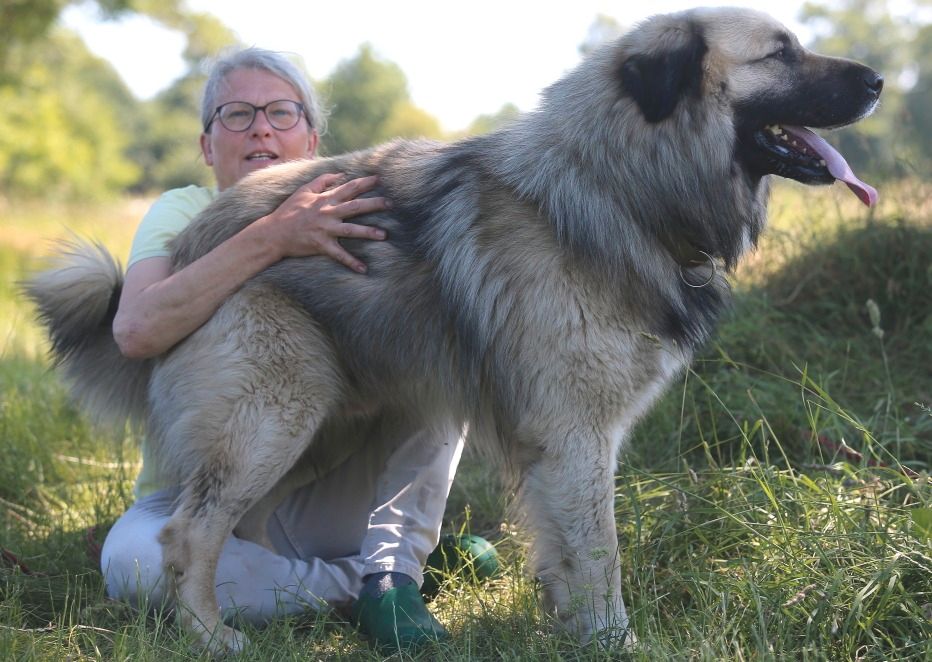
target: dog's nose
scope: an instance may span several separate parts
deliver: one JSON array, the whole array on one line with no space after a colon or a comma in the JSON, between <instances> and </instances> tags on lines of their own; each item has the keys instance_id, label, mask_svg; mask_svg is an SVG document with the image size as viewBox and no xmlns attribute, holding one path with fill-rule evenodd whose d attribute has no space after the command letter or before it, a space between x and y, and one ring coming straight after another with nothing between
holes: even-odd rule
<instances>
[{"instance_id":1,"label":"dog's nose","mask_svg":"<svg viewBox=\"0 0 932 662\"><path fill-rule=\"evenodd\" d=\"M884 84L884 80L882 75L872 70L868 70L865 74L864 81L869 90L876 96L879 96L882 90Z\"/></svg>"}]
</instances>

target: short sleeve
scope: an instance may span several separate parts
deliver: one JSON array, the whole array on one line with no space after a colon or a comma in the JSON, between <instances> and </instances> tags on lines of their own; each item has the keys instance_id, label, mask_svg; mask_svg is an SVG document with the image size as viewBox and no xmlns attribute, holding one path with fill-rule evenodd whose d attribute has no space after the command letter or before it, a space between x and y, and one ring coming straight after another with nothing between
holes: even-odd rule
<instances>
[{"instance_id":1,"label":"short sleeve","mask_svg":"<svg viewBox=\"0 0 932 662\"><path fill-rule=\"evenodd\" d=\"M165 192L155 201L143 218L135 233L127 265L127 269L138 261L153 257L168 257L170 253L168 247L169 241L182 231L217 195L217 190L198 186L190 186L182 188L174 189Z\"/></svg>"}]
</instances>

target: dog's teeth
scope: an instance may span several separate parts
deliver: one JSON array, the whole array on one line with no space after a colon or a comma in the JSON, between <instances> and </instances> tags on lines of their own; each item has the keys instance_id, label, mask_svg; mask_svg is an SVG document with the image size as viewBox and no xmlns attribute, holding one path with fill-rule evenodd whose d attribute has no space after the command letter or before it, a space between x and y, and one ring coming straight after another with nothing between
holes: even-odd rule
<instances>
[{"instance_id":1,"label":"dog's teeth","mask_svg":"<svg viewBox=\"0 0 932 662\"><path fill-rule=\"evenodd\" d=\"M819 165L824 167L828 165L824 159L820 159L819 161Z\"/></svg>"}]
</instances>

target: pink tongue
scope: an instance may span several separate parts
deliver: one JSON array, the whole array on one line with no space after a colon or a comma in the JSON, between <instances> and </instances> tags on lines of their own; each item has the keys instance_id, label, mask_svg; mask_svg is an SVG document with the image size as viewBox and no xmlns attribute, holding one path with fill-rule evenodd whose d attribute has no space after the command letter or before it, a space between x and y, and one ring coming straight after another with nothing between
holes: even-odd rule
<instances>
[{"instance_id":1,"label":"pink tongue","mask_svg":"<svg viewBox=\"0 0 932 662\"><path fill-rule=\"evenodd\" d=\"M804 143L815 152L824 160L831 175L837 179L844 182L857 196L864 204L870 207L874 206L879 198L876 189L857 178L841 154L822 138L805 127L781 125L786 132Z\"/></svg>"}]
</instances>

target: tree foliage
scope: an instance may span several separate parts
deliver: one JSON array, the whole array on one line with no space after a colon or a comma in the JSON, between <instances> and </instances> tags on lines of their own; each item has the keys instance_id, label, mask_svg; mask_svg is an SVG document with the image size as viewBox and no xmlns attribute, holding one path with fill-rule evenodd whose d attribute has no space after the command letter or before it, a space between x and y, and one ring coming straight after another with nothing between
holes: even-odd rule
<instances>
[{"instance_id":1,"label":"tree foliage","mask_svg":"<svg viewBox=\"0 0 932 662\"><path fill-rule=\"evenodd\" d=\"M54 25L63 8L86 0L0 0L0 105L0 195L91 198L127 191L145 192L212 180L198 149L200 95L204 80L203 62L237 42L233 33L215 17L188 11L183 0L90 0L105 19L139 13L185 36L187 73L151 100L140 101L131 94L110 65L93 56L79 38ZM904 0L892 12L892 0L813 0L804 6L800 17L814 32L814 50L861 60L882 72L887 82L879 111L853 128L829 134L857 171L869 178L932 173L932 26L927 22L932 0ZM365 44L318 85L330 113L330 132L323 136L322 152L331 154L362 148L396 137L442 137L439 121L413 103L404 72ZM622 30L613 18L596 16L579 49L582 55ZM473 134L492 131L517 116L517 108L507 103L495 114L479 116L464 133ZM903 7L926 7L923 20L916 11L904 13Z\"/></svg>"},{"instance_id":2,"label":"tree foliage","mask_svg":"<svg viewBox=\"0 0 932 662\"><path fill-rule=\"evenodd\" d=\"M864 172L873 177L885 177L927 173L932 162L932 151L929 136L932 129L932 107L929 103L929 84L932 79L932 43L928 25L923 27L907 14L892 12L888 0L838 0L832 3L809 2L804 5L799 18L816 32L811 47L818 52L855 59L865 63L884 75L885 83L880 106L877 112L854 127L830 136L856 170Z\"/></svg>"},{"instance_id":3,"label":"tree foliage","mask_svg":"<svg viewBox=\"0 0 932 662\"><path fill-rule=\"evenodd\" d=\"M932 25L925 25L917 33L915 40L915 47L917 54L915 73L915 83L907 93L904 108L907 124L911 129L915 147L925 160L926 167L932 159Z\"/></svg>"},{"instance_id":4,"label":"tree foliage","mask_svg":"<svg viewBox=\"0 0 932 662\"><path fill-rule=\"evenodd\" d=\"M320 87L331 113L328 132L323 138L323 152L330 154L340 153L367 147L395 137L440 137L442 132L436 119L414 105L410 98L405 75L398 66L377 56L369 44L361 46L356 56L340 63Z\"/></svg>"},{"instance_id":5,"label":"tree foliage","mask_svg":"<svg viewBox=\"0 0 932 662\"><path fill-rule=\"evenodd\" d=\"M21 47L7 51L8 61L15 62L21 81L0 83L0 191L55 198L95 198L132 186L140 173L127 155L132 120L138 104L109 64L90 54L78 38L62 31L57 31L45 38L41 49Z\"/></svg>"},{"instance_id":6,"label":"tree foliage","mask_svg":"<svg viewBox=\"0 0 932 662\"><path fill-rule=\"evenodd\" d=\"M189 71L152 99L141 103L141 122L130 149L133 159L141 166L141 176L135 188L142 191L164 190L191 184L209 185L213 181L210 171L204 164L198 144L198 137L202 130L200 119L201 94L206 77L202 67L203 63L238 43L232 31L216 18L208 14L181 11L177 5L156 0L135 0L135 7L168 27L182 32L187 40L183 56Z\"/></svg>"},{"instance_id":7,"label":"tree foliage","mask_svg":"<svg viewBox=\"0 0 932 662\"><path fill-rule=\"evenodd\" d=\"M66 6L80 2L82 0L4 0L0 5L0 24L3 30L3 38L0 42L0 77L11 76L11 71L8 60L12 51L19 47L30 44L47 36L55 21ZM110 17L115 17L127 11L135 0L96 0L96 4L103 14ZM142 0L156 4L160 3L167 6L177 6L179 0Z\"/></svg>"},{"instance_id":8,"label":"tree foliage","mask_svg":"<svg viewBox=\"0 0 932 662\"><path fill-rule=\"evenodd\" d=\"M204 78L199 66L205 59L236 43L233 33L213 16L186 11L180 0L97 0L95 4L104 17L118 18L131 12L143 14L171 29L181 31L186 37L185 59L190 72L150 101L137 101L110 65L91 55L80 39L64 30L51 28L63 8L77 0L6 0L0 9L7 40L0 45L0 102L5 111L0 117L0 194L68 198L95 198L127 190L149 191L193 183L209 183L211 174L204 166L198 149L200 94Z\"/></svg>"},{"instance_id":9,"label":"tree foliage","mask_svg":"<svg viewBox=\"0 0 932 662\"><path fill-rule=\"evenodd\" d=\"M520 109L515 105L511 103L506 103L496 112L492 114L483 114L476 118L469 126L466 131L467 135L478 135L491 132L505 125L520 116Z\"/></svg>"},{"instance_id":10,"label":"tree foliage","mask_svg":"<svg viewBox=\"0 0 932 662\"><path fill-rule=\"evenodd\" d=\"M601 45L619 37L625 32L624 28L615 18L599 13L590 25L585 38L578 48L579 53L584 56L590 53Z\"/></svg>"},{"instance_id":11,"label":"tree foliage","mask_svg":"<svg viewBox=\"0 0 932 662\"><path fill-rule=\"evenodd\" d=\"M3 27L3 38L0 42L0 77L7 78L12 70L9 59L16 48L30 43L47 34L52 24L69 0L5 0L0 6L0 23Z\"/></svg>"},{"instance_id":12,"label":"tree foliage","mask_svg":"<svg viewBox=\"0 0 932 662\"><path fill-rule=\"evenodd\" d=\"M200 122L200 109L201 95L205 76L199 72L193 71L178 80L154 98L141 104L140 128L136 133L130 149L131 158L141 168L141 176L134 189L140 191L159 191L194 184L207 186L212 183L211 173L204 163L198 144L198 137L202 130Z\"/></svg>"}]
</instances>

